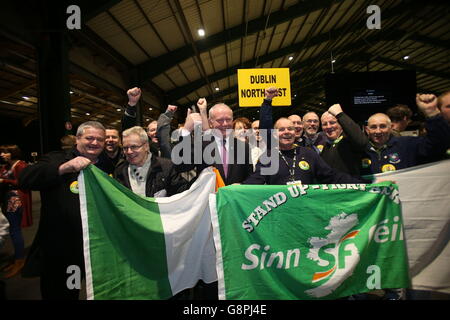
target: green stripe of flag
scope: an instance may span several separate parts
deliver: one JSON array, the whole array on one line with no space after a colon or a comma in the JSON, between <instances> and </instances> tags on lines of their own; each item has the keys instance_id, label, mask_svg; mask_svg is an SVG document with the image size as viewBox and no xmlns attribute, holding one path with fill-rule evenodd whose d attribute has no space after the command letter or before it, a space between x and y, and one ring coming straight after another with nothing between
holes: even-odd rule
<instances>
[{"instance_id":1,"label":"green stripe of flag","mask_svg":"<svg viewBox=\"0 0 450 320\"><path fill-rule=\"evenodd\" d=\"M157 203L150 201L139 196L110 178L94 166L90 166L83 171L85 187L86 205L88 220L89 244L90 270L86 270L92 276L93 298L98 299L165 299L172 296L171 288L168 277L164 233Z\"/></svg>"}]
</instances>

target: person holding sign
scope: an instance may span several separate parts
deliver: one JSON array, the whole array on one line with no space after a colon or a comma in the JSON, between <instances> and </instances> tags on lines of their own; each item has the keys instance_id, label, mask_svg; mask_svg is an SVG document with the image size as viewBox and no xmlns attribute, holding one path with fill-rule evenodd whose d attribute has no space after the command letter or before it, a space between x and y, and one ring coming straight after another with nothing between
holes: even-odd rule
<instances>
[{"instance_id":1,"label":"person holding sign","mask_svg":"<svg viewBox=\"0 0 450 320\"><path fill-rule=\"evenodd\" d=\"M257 163L255 171L250 177L243 182L243 184L263 184L274 185L297 184L332 183L367 183L369 182L337 171L326 164L317 153L305 147L295 145L295 128L291 120L287 118L281 118L276 121L274 128L278 130L279 146L266 152L277 152L279 157L279 166L278 173L273 175L263 175L261 172L262 167L271 165L269 164Z\"/></svg>"}]
</instances>

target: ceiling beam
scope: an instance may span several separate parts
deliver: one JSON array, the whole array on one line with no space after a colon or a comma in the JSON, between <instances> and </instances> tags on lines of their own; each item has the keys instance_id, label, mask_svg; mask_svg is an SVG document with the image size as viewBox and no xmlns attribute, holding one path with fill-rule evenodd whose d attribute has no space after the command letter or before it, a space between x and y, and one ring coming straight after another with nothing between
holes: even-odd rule
<instances>
[{"instance_id":1,"label":"ceiling beam","mask_svg":"<svg viewBox=\"0 0 450 320\"><path fill-rule=\"evenodd\" d=\"M422 67L415 65L402 62L388 58L382 57L376 57L375 60L376 61L389 65L397 67L402 69L415 70L419 73L427 74L435 77L439 77L445 79L450 80L450 73L434 70Z\"/></svg>"},{"instance_id":2,"label":"ceiling beam","mask_svg":"<svg viewBox=\"0 0 450 320\"><path fill-rule=\"evenodd\" d=\"M292 53L301 48L305 49L305 50L313 46L319 45L323 42L330 40L329 35L327 34L321 34L309 40L308 43L301 42L284 48L258 58L258 63L260 65L286 55ZM376 41L386 41L400 39L404 34L404 32L399 31L391 34L387 37L380 33L374 35L348 44L339 48L344 52L363 48ZM170 101L176 101L199 89L206 84L203 78L190 83L167 92L167 95ZM243 63L243 65L237 65L233 66L209 76L210 81L216 81L236 74L238 69L244 68L255 67L256 59L252 59ZM299 62L288 67L292 70L297 70L309 66L317 60L317 55L315 57Z\"/></svg>"},{"instance_id":3,"label":"ceiling beam","mask_svg":"<svg viewBox=\"0 0 450 320\"><path fill-rule=\"evenodd\" d=\"M96 1L88 0L83 0L82 2L78 1L78 5L80 8L82 19L83 24L84 24L98 15L108 10L112 7L120 2L122 0L94 0Z\"/></svg>"},{"instance_id":4,"label":"ceiling beam","mask_svg":"<svg viewBox=\"0 0 450 320\"><path fill-rule=\"evenodd\" d=\"M305 16L315 11L320 10L333 4L344 0L318 0L314 1L304 1L294 5L285 10L281 10L271 13L270 17L265 16L249 21L248 24L243 24L236 26L215 34L205 39L195 41L194 45L198 49L199 53L205 52L214 48L254 33L288 21L303 16ZM194 49L191 45L187 45L155 58L149 60L139 65L141 72L141 78L145 81L152 78L169 69L173 66L195 55Z\"/></svg>"},{"instance_id":5,"label":"ceiling beam","mask_svg":"<svg viewBox=\"0 0 450 320\"><path fill-rule=\"evenodd\" d=\"M34 79L12 88L10 88L6 91L0 93L0 99L4 99L8 97L16 94L21 92L22 91L34 86L36 84L36 80Z\"/></svg>"}]
</instances>

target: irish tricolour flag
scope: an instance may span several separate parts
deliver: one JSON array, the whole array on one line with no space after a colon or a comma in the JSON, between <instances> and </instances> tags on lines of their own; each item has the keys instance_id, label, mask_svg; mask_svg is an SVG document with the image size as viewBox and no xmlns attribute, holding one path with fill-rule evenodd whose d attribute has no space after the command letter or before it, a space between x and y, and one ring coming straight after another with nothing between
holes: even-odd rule
<instances>
[{"instance_id":1,"label":"irish tricolour flag","mask_svg":"<svg viewBox=\"0 0 450 320\"><path fill-rule=\"evenodd\" d=\"M205 170L189 190L171 197L163 198L145 198L135 194L95 167L91 165L80 173L79 180L80 204L83 228L87 299L166 299L187 288L193 287L200 278L207 283L217 280L215 265L215 255L208 202L209 194L215 191L215 174L210 170Z\"/></svg>"}]
</instances>

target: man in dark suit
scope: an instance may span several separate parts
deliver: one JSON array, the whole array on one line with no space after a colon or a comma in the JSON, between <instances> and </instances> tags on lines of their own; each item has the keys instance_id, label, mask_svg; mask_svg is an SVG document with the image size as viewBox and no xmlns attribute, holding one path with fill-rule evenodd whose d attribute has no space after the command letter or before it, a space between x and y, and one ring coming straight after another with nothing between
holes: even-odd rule
<instances>
[{"instance_id":1,"label":"man in dark suit","mask_svg":"<svg viewBox=\"0 0 450 320\"><path fill-rule=\"evenodd\" d=\"M185 172L195 168L197 172L197 176L203 169L209 166L213 166L218 169L226 185L243 182L253 171L250 149L248 143L239 140L232 136L233 113L230 107L222 103L218 103L209 110L209 117L208 121L211 129L204 132L201 140L201 148L199 148L199 130L195 130L194 139L194 143L188 138L194 130L194 127L199 128L202 121L200 113L189 113L181 133L183 137L181 143L185 146L190 143L190 157L182 159L181 162L172 155L172 161L176 164L175 169L180 172ZM198 104L200 109L206 103L206 99L200 99ZM180 148L175 149L175 156Z\"/></svg>"},{"instance_id":2,"label":"man in dark suit","mask_svg":"<svg viewBox=\"0 0 450 320\"><path fill-rule=\"evenodd\" d=\"M23 272L28 276L39 276L42 299L77 300L79 296L79 287L68 285L69 276L79 274L80 278L84 277L84 265L82 227L78 189L78 175L81 170L92 164L105 171L105 164L99 156L103 152L105 141L105 129L101 123L94 121L89 121L80 125L77 131L76 144L72 150L51 152L43 156L36 164L29 166L22 171L19 177L19 184L23 189L37 190L41 191L41 216L38 230L27 258Z\"/></svg>"}]
</instances>

